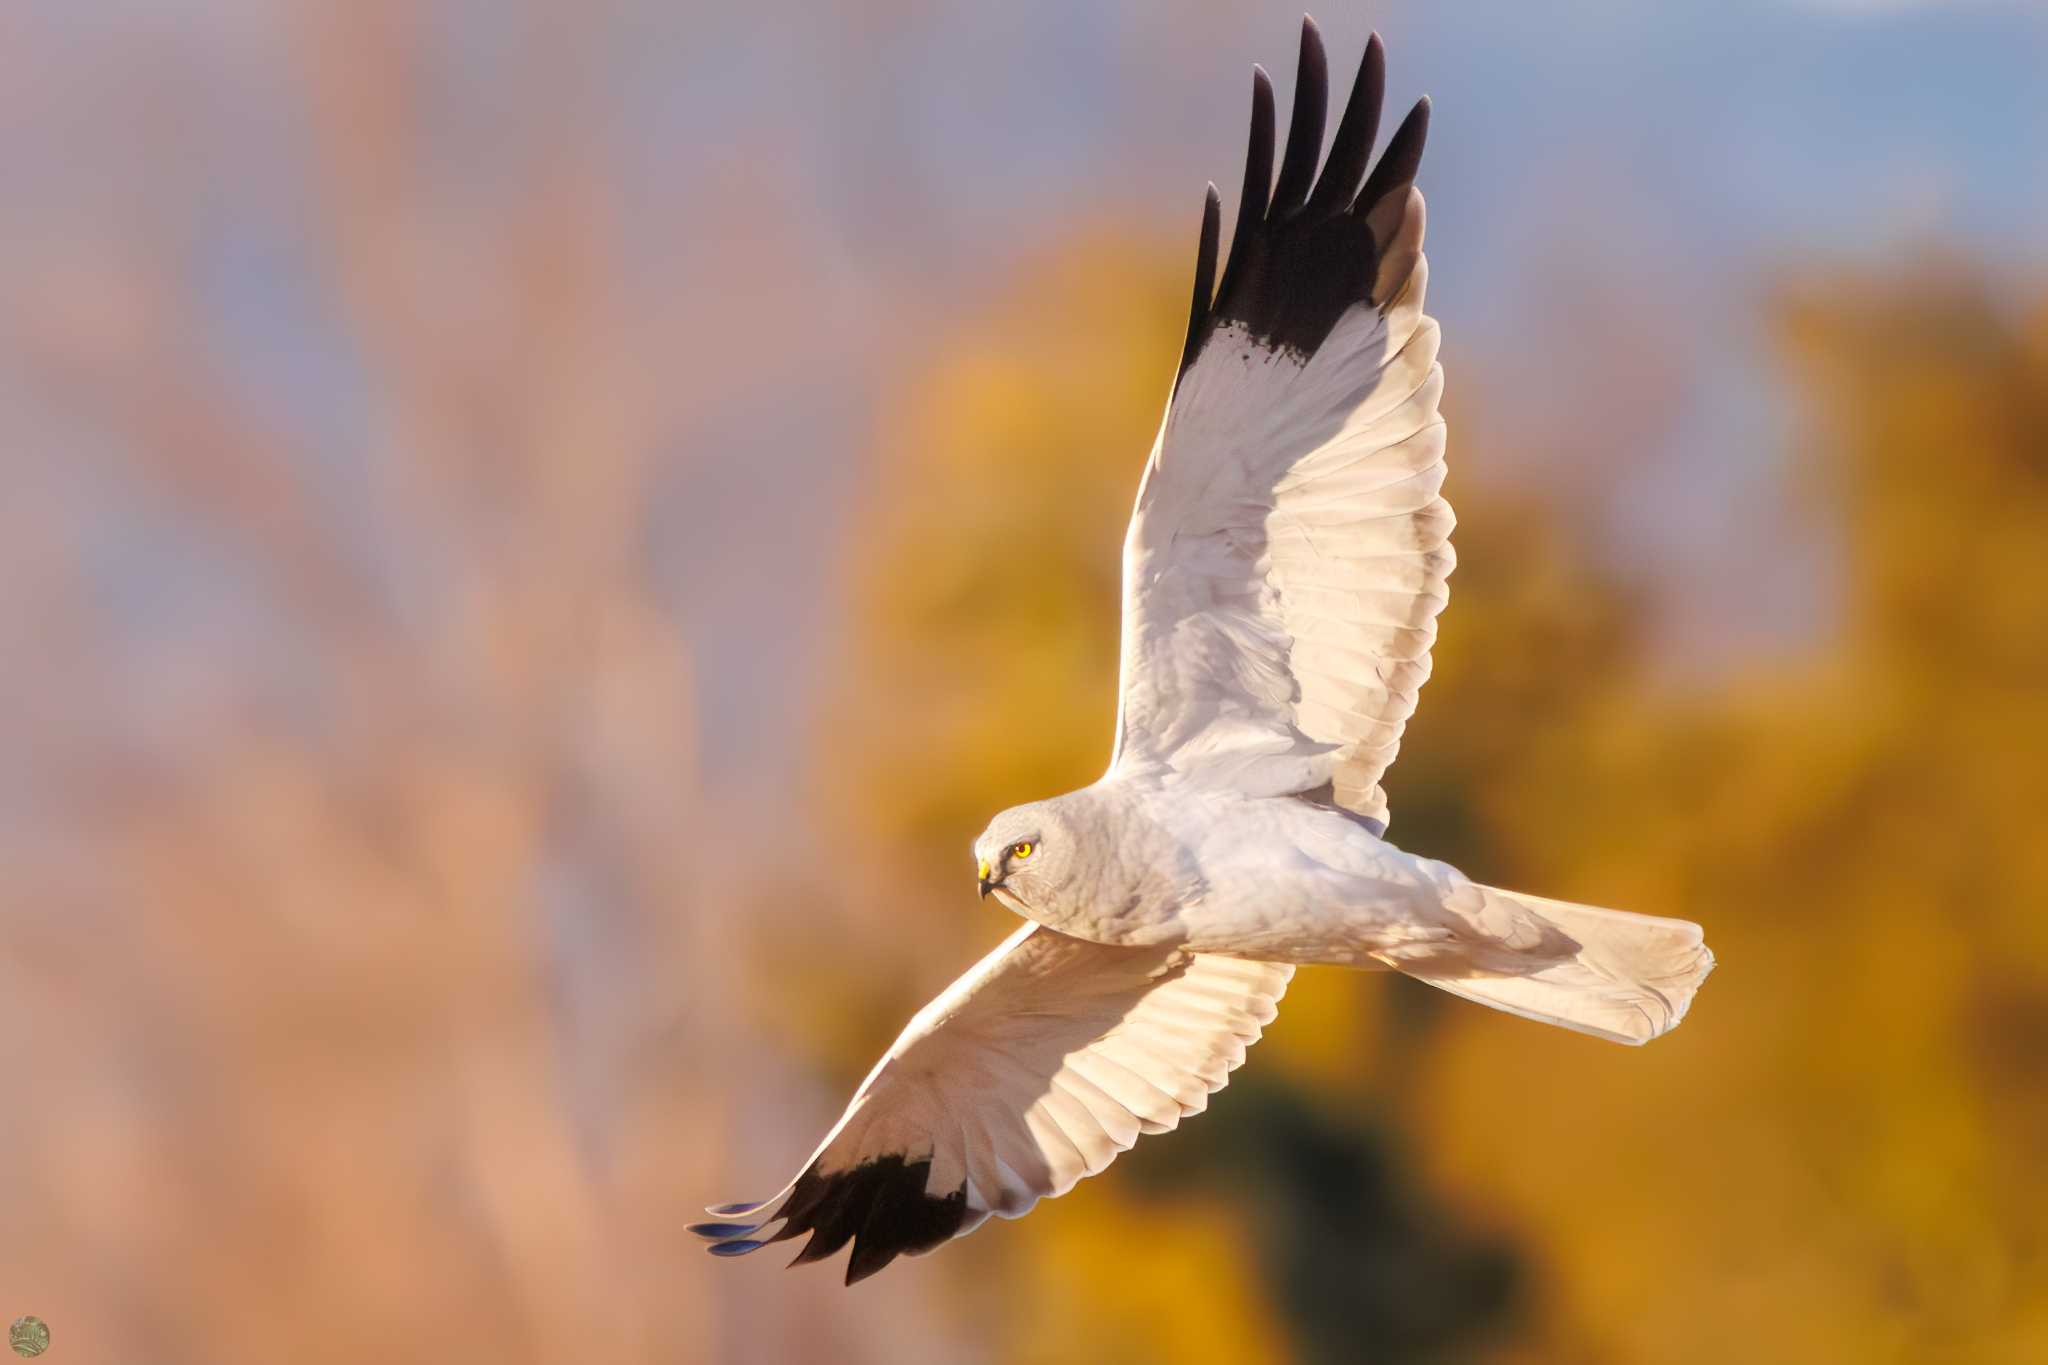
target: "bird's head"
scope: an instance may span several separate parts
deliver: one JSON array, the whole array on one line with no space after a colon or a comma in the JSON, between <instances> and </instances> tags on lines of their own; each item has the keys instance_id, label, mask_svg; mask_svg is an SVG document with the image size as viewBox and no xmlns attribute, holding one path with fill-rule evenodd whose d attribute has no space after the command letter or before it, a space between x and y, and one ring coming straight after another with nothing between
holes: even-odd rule
<instances>
[{"instance_id":1,"label":"bird's head","mask_svg":"<svg viewBox=\"0 0 2048 1365\"><path fill-rule=\"evenodd\" d=\"M997 815L974 844L979 892L984 898L993 893L1009 908L1021 912L1044 899L1043 894L1056 880L1059 868L1073 853L1067 822L1052 801L1016 806Z\"/></svg>"}]
</instances>

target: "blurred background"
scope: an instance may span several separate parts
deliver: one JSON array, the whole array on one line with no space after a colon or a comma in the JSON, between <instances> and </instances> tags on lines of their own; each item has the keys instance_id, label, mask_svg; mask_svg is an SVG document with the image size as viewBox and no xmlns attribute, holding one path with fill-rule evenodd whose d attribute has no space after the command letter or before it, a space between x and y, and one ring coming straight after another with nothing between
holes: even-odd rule
<instances>
[{"instance_id":1,"label":"blurred background","mask_svg":"<svg viewBox=\"0 0 2048 1365\"><path fill-rule=\"evenodd\" d=\"M1338 70L1383 31L1394 107L1430 92L1431 309L1444 325L1460 560L1431 683L1390 784L1396 840L1487 880L1703 922L1723 964L1683 1030L1641 1053L1534 1026L1386 978L1312 970L1211 1112L1054 1203L864 1284L706 1256L683 1229L703 1203L763 1195L788 1179L901 1022L1009 927L970 893L967 843L994 809L1093 779L1110 744L1120 532L1178 352L1203 183L1238 184L1251 61L1291 90L1298 7L1180 0L748 5L26 0L0 12L0 1211L0 1318L39 1313L64 1361L1366 1361L2031 1361L2048 1356L2048 231L2048 11L2024 1L1332 5L1318 12Z\"/></svg>"}]
</instances>

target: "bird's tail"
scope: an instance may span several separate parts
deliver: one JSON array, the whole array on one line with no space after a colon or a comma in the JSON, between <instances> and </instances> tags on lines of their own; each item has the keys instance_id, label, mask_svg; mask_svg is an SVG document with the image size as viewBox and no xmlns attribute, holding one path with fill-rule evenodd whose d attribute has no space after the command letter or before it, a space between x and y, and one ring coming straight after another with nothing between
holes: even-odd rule
<instances>
[{"instance_id":1,"label":"bird's tail","mask_svg":"<svg viewBox=\"0 0 2048 1365\"><path fill-rule=\"evenodd\" d=\"M1594 907L1469 884L1481 897L1477 905L1454 907L1460 919L1486 931L1482 939L1466 938L1382 954L1385 964L1452 993L1496 1009L1614 1041L1638 1045L1673 1029L1684 1017L1695 993L1716 964L1697 924Z\"/></svg>"}]
</instances>

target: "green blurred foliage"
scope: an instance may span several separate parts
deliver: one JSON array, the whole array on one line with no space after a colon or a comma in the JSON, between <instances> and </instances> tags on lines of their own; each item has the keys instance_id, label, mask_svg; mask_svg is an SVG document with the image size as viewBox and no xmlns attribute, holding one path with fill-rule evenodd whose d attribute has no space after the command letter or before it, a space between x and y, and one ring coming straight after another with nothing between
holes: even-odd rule
<instances>
[{"instance_id":1,"label":"green blurred foliage","mask_svg":"<svg viewBox=\"0 0 2048 1365\"><path fill-rule=\"evenodd\" d=\"M1397 842L1541 892L1701 919L1724 964L1684 1029L1641 1053L1444 1001L1405 980L1305 971L1250 1069L1205 1115L1020 1225L976 1238L962 1275L998 1266L1056 1294L1057 1321L1009 1309L996 1336L1017 1360L2011 1360L2048 1358L2048 1181L2038 1167L2048 1139L2048 846L2036 834L2048 757L2048 307L2019 320L1962 275L1930 266L1907 277L1828 279L1777 301L1777 331L1808 412L1803 490L1845 551L1843 627L1804 662L1684 693L1657 686L1645 655L1649 607L1552 508L1465 480L1454 407L1452 484L1461 560L1425 700L1390 782ZM876 433L883 456L846 579L846 666L825 710L826 796L861 822L852 858L890 889L874 920L965 959L999 931L966 895L968 842L994 810L1092 780L1109 752L1121 529L1170 376L1184 304L1178 249L1099 234L1076 239L1025 271L906 384ZM813 1038L840 1070L862 1070L888 1030L835 1028L821 1007ZM1483 375L1458 373L1457 403L1485 394Z\"/></svg>"}]
</instances>

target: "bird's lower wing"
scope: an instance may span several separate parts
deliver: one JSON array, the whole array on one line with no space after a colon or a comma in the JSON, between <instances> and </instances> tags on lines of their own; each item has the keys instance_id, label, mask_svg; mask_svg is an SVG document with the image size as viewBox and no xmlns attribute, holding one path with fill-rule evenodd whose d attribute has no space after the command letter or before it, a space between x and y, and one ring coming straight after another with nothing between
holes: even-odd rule
<instances>
[{"instance_id":1,"label":"bird's lower wing","mask_svg":"<svg viewBox=\"0 0 2048 1365\"><path fill-rule=\"evenodd\" d=\"M853 1241L848 1284L884 1269L898 1254L919 1254L978 1227L991 1213L1013 1218L1104 1168L1143 1133L1163 1132L1205 1107L1270 1021L1293 970L1290 966L1192 954L1179 949L1107 947L1027 924L917 1015L865 1081L840 1120L793 1183L769 1201L710 1208L719 1221L694 1226L716 1255L740 1255L808 1232L810 1239L792 1264L822 1259Z\"/></svg>"}]
</instances>

